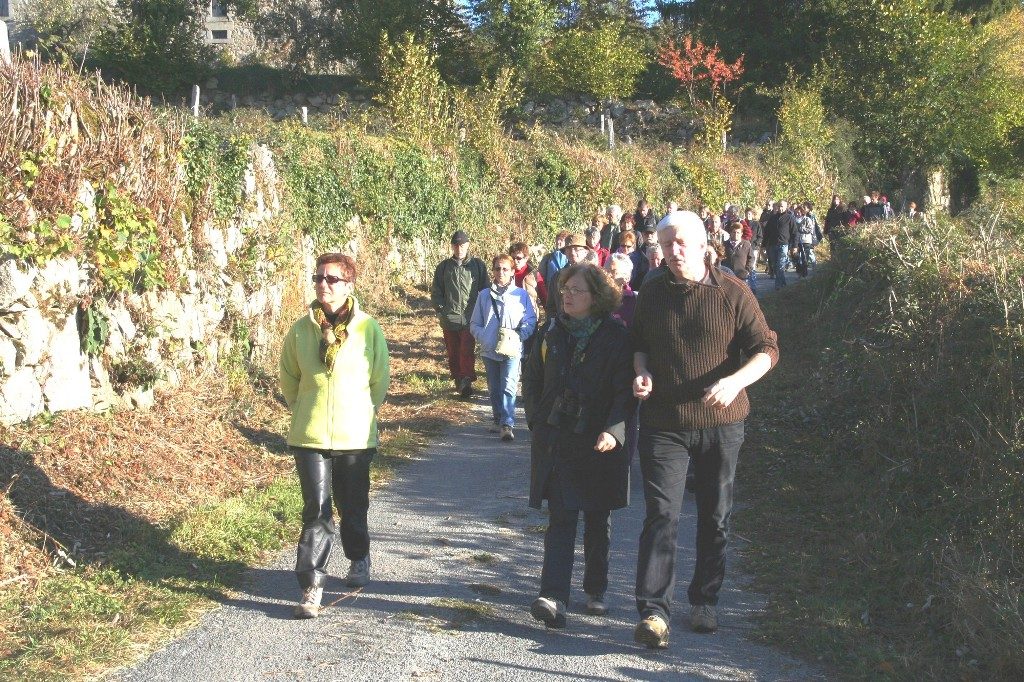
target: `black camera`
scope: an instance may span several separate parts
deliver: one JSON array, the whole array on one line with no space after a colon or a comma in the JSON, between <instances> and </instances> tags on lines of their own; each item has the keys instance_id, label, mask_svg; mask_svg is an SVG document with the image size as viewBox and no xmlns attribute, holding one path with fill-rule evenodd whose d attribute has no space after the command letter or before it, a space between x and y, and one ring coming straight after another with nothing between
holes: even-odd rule
<instances>
[{"instance_id":1,"label":"black camera","mask_svg":"<svg viewBox=\"0 0 1024 682\"><path fill-rule=\"evenodd\" d=\"M584 408L578 394L570 390L566 389L561 395L556 397L547 421L550 425L572 430L576 434L583 434L585 426Z\"/></svg>"}]
</instances>

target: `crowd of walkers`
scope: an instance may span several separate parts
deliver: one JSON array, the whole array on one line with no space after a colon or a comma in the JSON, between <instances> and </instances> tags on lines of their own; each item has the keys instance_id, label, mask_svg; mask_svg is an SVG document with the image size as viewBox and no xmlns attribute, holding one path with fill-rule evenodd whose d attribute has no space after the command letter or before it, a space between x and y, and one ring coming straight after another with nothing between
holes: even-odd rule
<instances>
[{"instance_id":1,"label":"crowd of walkers","mask_svg":"<svg viewBox=\"0 0 1024 682\"><path fill-rule=\"evenodd\" d=\"M815 267L814 246L834 231L892 215L886 199L873 192L860 206L836 196L820 224L811 203L767 202L761 212L727 205L722 212L681 210L671 202L660 219L645 200L629 213L614 205L593 216L588 229L556 234L554 248L534 266L527 243L517 241L487 264L470 253L470 236L460 229L451 236L450 255L436 266L430 292L456 393L472 397L478 347L486 375L490 430L506 442L515 439L516 396L522 376L522 403L531 442L530 506L540 508L546 499L549 511L538 597L531 604L531 614L550 628L565 628L579 517L583 517L585 611L596 616L605 614L612 511L629 505L630 462L639 459L646 514L637 552L635 641L652 648L667 647L675 576L677 530L684 489L693 492L697 507L696 556L688 592L690 628L701 633L718 629L717 598L723 582L735 470L750 406L745 389L768 372L778 361L778 343L755 298L759 260L778 288L786 285L785 272L792 265L802 278ZM369 466L378 446L376 415L389 387L388 349L378 323L360 309L354 295L356 264L348 255L329 253L318 258L313 279L317 297L284 339L280 368L282 392L293 413L288 438L295 460L304 502L295 569L303 595L295 609L296 618L317 616L335 533L332 502L341 516L341 546L350 563L346 584L364 586L370 578L368 514Z\"/></svg>"}]
</instances>

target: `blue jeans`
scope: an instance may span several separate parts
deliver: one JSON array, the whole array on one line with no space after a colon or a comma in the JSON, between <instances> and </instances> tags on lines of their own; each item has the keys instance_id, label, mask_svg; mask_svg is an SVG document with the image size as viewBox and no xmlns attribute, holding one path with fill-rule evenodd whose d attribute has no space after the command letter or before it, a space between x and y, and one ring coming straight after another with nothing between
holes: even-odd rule
<instances>
[{"instance_id":1,"label":"blue jeans","mask_svg":"<svg viewBox=\"0 0 1024 682\"><path fill-rule=\"evenodd\" d=\"M772 258L775 275L775 289L777 290L787 285L785 274L786 269L789 265L788 250L787 245L778 245L772 248Z\"/></svg>"},{"instance_id":2,"label":"blue jeans","mask_svg":"<svg viewBox=\"0 0 1024 682\"><path fill-rule=\"evenodd\" d=\"M514 419L517 387L521 368L521 361L519 357L513 357L496 360L484 356L483 361L486 369L488 392L491 406L493 419L496 424L514 426Z\"/></svg>"},{"instance_id":3,"label":"blue jeans","mask_svg":"<svg viewBox=\"0 0 1024 682\"><path fill-rule=\"evenodd\" d=\"M738 422L717 427L690 431L660 431L640 430L639 456L644 486L646 516L640 538L636 582L636 603L642 617L656 613L668 621L674 585L679 520L688 466L692 463L697 511L696 553L693 577L688 590L690 605L716 605L725 574L726 551L733 500L734 477L740 448L744 439L744 422Z\"/></svg>"}]
</instances>

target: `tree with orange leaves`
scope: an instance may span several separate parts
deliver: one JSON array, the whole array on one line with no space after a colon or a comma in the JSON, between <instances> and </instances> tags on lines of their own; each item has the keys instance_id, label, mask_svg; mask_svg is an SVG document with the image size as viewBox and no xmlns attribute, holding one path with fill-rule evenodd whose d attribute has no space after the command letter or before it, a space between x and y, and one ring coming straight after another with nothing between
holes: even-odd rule
<instances>
[{"instance_id":1,"label":"tree with orange leaves","mask_svg":"<svg viewBox=\"0 0 1024 682\"><path fill-rule=\"evenodd\" d=\"M692 108L698 108L697 89L700 84L706 82L710 89L710 100L716 100L726 84L739 78L744 71L742 54L735 62L730 64L721 57L718 45L708 46L698 39L694 39L691 35L685 35L678 47L675 41L670 39L658 49L658 62L668 70L672 77L685 88Z\"/></svg>"},{"instance_id":2,"label":"tree with orange leaves","mask_svg":"<svg viewBox=\"0 0 1024 682\"><path fill-rule=\"evenodd\" d=\"M721 57L718 45L709 46L687 34L678 46L670 39L658 49L658 62L670 71L671 76L685 88L692 108L702 122L701 132L697 135L701 146L709 150L724 151L734 109L733 105L725 99L723 92L725 85L739 78L743 71L743 54L731 64ZM698 87L707 83L708 99L698 99Z\"/></svg>"}]
</instances>

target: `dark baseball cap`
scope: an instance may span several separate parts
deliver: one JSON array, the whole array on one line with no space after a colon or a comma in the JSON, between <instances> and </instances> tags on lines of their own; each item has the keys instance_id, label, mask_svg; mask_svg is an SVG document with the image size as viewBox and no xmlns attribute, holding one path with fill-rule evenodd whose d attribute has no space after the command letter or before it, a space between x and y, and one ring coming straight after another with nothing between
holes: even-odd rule
<instances>
[{"instance_id":1,"label":"dark baseball cap","mask_svg":"<svg viewBox=\"0 0 1024 682\"><path fill-rule=\"evenodd\" d=\"M461 230L456 230L453 234L451 238L451 245L468 243L470 239L468 235L465 231Z\"/></svg>"}]
</instances>

